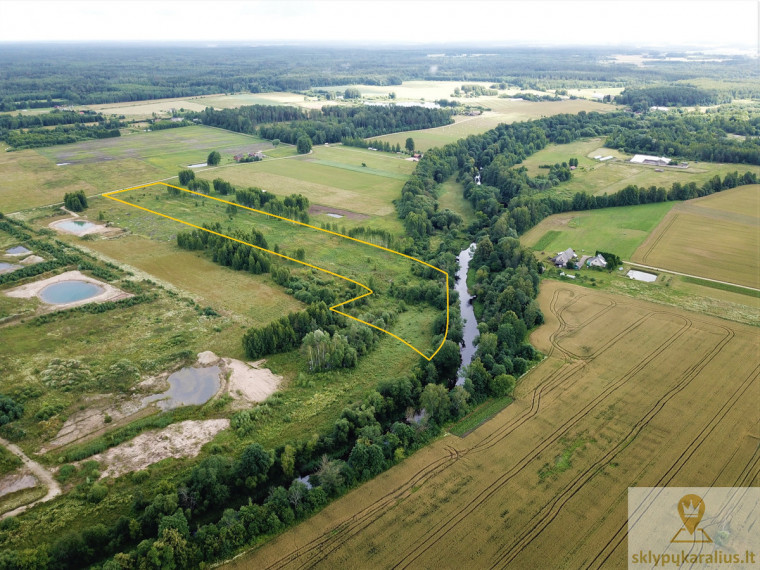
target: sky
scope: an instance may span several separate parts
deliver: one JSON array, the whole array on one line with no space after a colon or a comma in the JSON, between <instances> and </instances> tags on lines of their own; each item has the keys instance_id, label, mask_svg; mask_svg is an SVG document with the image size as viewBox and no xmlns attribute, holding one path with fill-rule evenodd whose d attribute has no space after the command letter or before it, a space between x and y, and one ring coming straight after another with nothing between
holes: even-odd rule
<instances>
[{"instance_id":1,"label":"sky","mask_svg":"<svg viewBox=\"0 0 760 570\"><path fill-rule=\"evenodd\" d=\"M258 43L348 42L368 45L391 44L476 44L685 46L712 48L716 46L739 48L757 53L759 44L760 4L759 0L636 0L278 0L150 0L0 0L0 41L176 41L209 44L226 41Z\"/></svg>"}]
</instances>

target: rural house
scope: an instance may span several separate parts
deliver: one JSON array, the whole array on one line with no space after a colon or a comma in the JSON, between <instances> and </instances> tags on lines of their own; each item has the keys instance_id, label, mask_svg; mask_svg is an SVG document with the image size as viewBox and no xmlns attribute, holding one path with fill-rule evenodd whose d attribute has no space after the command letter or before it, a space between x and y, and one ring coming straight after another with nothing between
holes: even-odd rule
<instances>
[{"instance_id":1,"label":"rural house","mask_svg":"<svg viewBox=\"0 0 760 570\"><path fill-rule=\"evenodd\" d=\"M571 249L573 248L569 248L564 251L559 253L556 257L550 259L557 266L566 266L567 262L575 258L577 254Z\"/></svg>"},{"instance_id":2,"label":"rural house","mask_svg":"<svg viewBox=\"0 0 760 570\"><path fill-rule=\"evenodd\" d=\"M607 264L606 260L601 254L597 254L597 255L589 259L585 264L589 267L597 267L606 268Z\"/></svg>"}]
</instances>

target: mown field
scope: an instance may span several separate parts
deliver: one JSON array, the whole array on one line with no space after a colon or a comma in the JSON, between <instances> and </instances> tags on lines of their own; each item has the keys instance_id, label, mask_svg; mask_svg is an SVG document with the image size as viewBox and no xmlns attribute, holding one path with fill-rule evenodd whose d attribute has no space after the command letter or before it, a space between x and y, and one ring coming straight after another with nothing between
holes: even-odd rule
<instances>
[{"instance_id":1,"label":"mown field","mask_svg":"<svg viewBox=\"0 0 760 570\"><path fill-rule=\"evenodd\" d=\"M255 137L203 126L193 126L159 131L128 134L118 138L97 140L0 154L0 177L5 181L0 191L0 211L7 213L62 201L66 192L82 190L88 195L174 177L179 169L188 165L205 162L210 151L217 150L223 155L222 164L232 162L232 156L237 153L271 149L271 144ZM289 146L280 147L289 150Z\"/></svg>"},{"instance_id":2,"label":"mown field","mask_svg":"<svg viewBox=\"0 0 760 570\"><path fill-rule=\"evenodd\" d=\"M546 252L540 257L553 256L571 246L579 254L594 254L596 250L608 251L616 254L623 259L628 259L647 238L673 206L673 201L660 203L558 214L547 217L521 237L521 242L539 253Z\"/></svg>"},{"instance_id":3,"label":"mown field","mask_svg":"<svg viewBox=\"0 0 760 570\"><path fill-rule=\"evenodd\" d=\"M760 288L760 268L758 256L760 243L760 185L750 185L736 188L709 196L677 204L633 255L632 260L648 265L748 286Z\"/></svg>"},{"instance_id":4,"label":"mown field","mask_svg":"<svg viewBox=\"0 0 760 570\"><path fill-rule=\"evenodd\" d=\"M611 194L629 185L634 185L647 188L653 185L669 189L675 181L684 185L693 182L700 186L717 175L723 178L728 173L736 171L742 174L748 171L760 174L760 167L751 165L701 162L690 162L688 168L662 168L663 172L657 172L657 167L630 163L631 156L618 150L604 147L604 138L593 138L560 145L550 145L527 158L520 166L525 166L531 176L547 172L538 166L566 162L571 158L577 158L580 166L574 171L571 179L544 193L569 198L579 191L595 195ZM615 160L600 162L592 157L597 156L614 156Z\"/></svg>"},{"instance_id":5,"label":"mown field","mask_svg":"<svg viewBox=\"0 0 760 570\"><path fill-rule=\"evenodd\" d=\"M385 568L448 567L453 559L464 567L509 567L601 568L626 566L627 486L750 486L760 484L757 401L760 396L760 368L755 359L743 358L757 344L754 328L553 281L544 281L538 298L547 320L530 339L548 358L519 382L515 402L465 438L445 437L332 504L311 519L228 565L234 568L376 567Z\"/></svg>"},{"instance_id":6,"label":"mown field","mask_svg":"<svg viewBox=\"0 0 760 570\"><path fill-rule=\"evenodd\" d=\"M281 196L297 193L306 196L311 203L335 208L374 218L383 217L381 226L392 231L402 232L392 201L399 197L404 183L415 167L416 163L405 160L397 155L341 146L329 147L322 146L314 148L311 154L280 160L273 160L237 165L219 170L201 170L196 176L210 180L220 177L239 187L257 186ZM355 218L347 215L342 219L331 218L323 214L316 220L349 226L356 224Z\"/></svg>"}]
</instances>

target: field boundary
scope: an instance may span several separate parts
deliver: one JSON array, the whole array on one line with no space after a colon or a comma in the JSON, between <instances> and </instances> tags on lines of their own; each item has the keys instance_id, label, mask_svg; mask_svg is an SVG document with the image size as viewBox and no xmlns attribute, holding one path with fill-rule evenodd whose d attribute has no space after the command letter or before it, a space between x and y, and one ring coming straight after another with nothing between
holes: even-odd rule
<instances>
[{"instance_id":1,"label":"field boundary","mask_svg":"<svg viewBox=\"0 0 760 570\"><path fill-rule=\"evenodd\" d=\"M446 271L411 256L365 241L270 213L204 194L161 182L150 183L108 192L101 194L106 198L189 226L251 247L328 274L350 282L366 290L363 294L329 307L330 310L348 318L366 325L382 332L400 341L429 361L433 359L442 347L448 334L449 322L449 277ZM383 250L419 263L444 274L446 281L446 326L442 341L430 357L407 341L389 331L338 310L338 308L373 294L373 290L367 286L350 278L320 267L226 235L155 211L114 197L112 195L157 185L169 187L191 194L241 208L288 222Z\"/></svg>"}]
</instances>

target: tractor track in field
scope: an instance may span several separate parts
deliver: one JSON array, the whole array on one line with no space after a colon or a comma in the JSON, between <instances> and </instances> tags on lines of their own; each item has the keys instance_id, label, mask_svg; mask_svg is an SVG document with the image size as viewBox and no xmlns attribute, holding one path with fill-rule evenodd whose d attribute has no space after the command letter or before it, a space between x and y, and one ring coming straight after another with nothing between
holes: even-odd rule
<instances>
[{"instance_id":1,"label":"tractor track in field","mask_svg":"<svg viewBox=\"0 0 760 570\"><path fill-rule=\"evenodd\" d=\"M418 544L413 552L404 557L393 567L400 568L408 568L423 554L435 546L479 507L498 492L505 484L516 476L537 458L544 450L557 441L568 431L579 423L589 412L615 392L638 373L645 369L649 361L663 352L675 342L692 327L692 323L689 319L679 316L684 322L683 326L666 340L654 349L637 364L627 371L584 406L577 412L543 439L539 445L521 458L514 465L477 495L465 508L450 519L441 523L438 527L422 545ZM486 446L477 446L473 449L487 449L502 439L508 434L503 434L500 438ZM626 330L630 331L639 326L641 322L629 326Z\"/></svg>"},{"instance_id":2,"label":"tractor track in field","mask_svg":"<svg viewBox=\"0 0 760 570\"><path fill-rule=\"evenodd\" d=\"M734 332L724 327L725 335L713 348L687 370L665 394L654 403L619 442L602 457L590 465L571 482L553 501L533 517L530 528L526 529L517 540L507 547L492 566L494 568L509 564L519 555L520 551L530 545L556 517L568 501L576 494L596 475L607 465L615 460L620 453L626 449L661 411L669 401L686 388L723 349L734 336ZM699 447L712 430L705 434L706 427L681 455L676 463L694 446ZM720 416L715 425L725 416L729 408L725 404L715 417ZM742 394L752 382L744 381ZM683 464L673 472L672 479L678 472ZM734 393L735 397L741 386Z\"/></svg>"},{"instance_id":3,"label":"tractor track in field","mask_svg":"<svg viewBox=\"0 0 760 570\"><path fill-rule=\"evenodd\" d=\"M687 317L665 311L651 311L630 324L590 355L579 356L561 347L558 339L572 331L588 326L618 305L615 300L578 325L569 325L561 313L586 295L581 295L560 307L560 293L567 290L554 291L550 309L557 320L557 327L550 336L550 355L557 351L570 361L548 375L546 379L532 391L529 408L470 448L457 449L451 445L444 446L447 455L422 468L409 479L352 517L331 528L320 537L278 559L266 568L305 568L312 567L346 544L349 540L376 521L383 512L411 495L415 490L470 454L487 451L539 413L544 396L565 385L582 369L650 319L657 316L673 316L683 321L681 328L673 333L615 381L544 439L538 447L518 460L515 465L485 489L455 516L428 530L417 543L412 552L403 553L393 566L397 568L408 568L426 552L433 548L480 506L491 498L507 483L527 467L538 455L568 432L595 408L644 369L651 360L661 354L694 326L693 321ZM633 441L668 402L691 383L711 360L717 356L736 334L730 329L723 326L724 336L710 351L687 369L628 432L615 447L581 473L548 505L532 519L530 528L525 529L515 541L503 547L493 567L506 566L553 521L570 499ZM695 440L678 458L661 480L672 479L715 428L736 400L743 394L757 377L756 369L742 384ZM601 550L589 567L611 546L603 564L624 538L627 526L623 526ZM753 481L759 457L743 475L743 480ZM622 531L620 542L612 544Z\"/></svg>"},{"instance_id":4,"label":"tractor track in field","mask_svg":"<svg viewBox=\"0 0 760 570\"><path fill-rule=\"evenodd\" d=\"M731 408L742 396L750 386L760 378L760 364L742 381L731 396L713 416L693 442L686 448L663 476L652 487L659 487L667 486L680 471L683 466L699 448L722 420ZM627 535L628 521L621 525L613 536L602 548L597 555L586 568L602 568L616 549L620 547ZM757 468L760 461L760 447L755 451L754 458L745 467L735 483L751 483L760 473ZM640 518L636 518L635 523Z\"/></svg>"}]
</instances>

